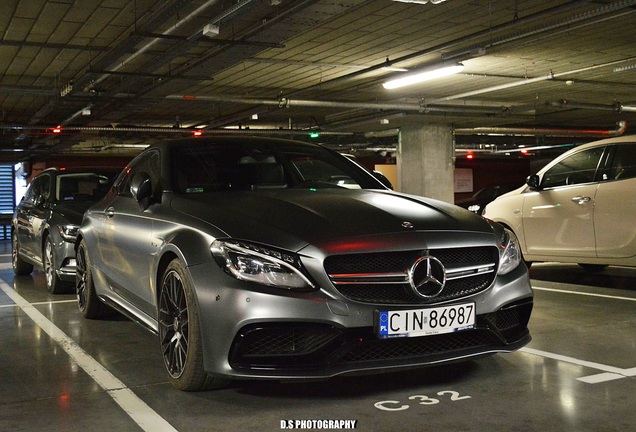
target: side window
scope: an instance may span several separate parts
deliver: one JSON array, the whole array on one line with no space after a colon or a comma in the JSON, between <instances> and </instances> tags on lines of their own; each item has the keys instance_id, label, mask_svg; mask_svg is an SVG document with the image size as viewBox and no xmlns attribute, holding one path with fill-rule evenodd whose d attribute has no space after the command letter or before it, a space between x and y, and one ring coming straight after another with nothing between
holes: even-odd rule
<instances>
[{"instance_id":1,"label":"side window","mask_svg":"<svg viewBox=\"0 0 636 432\"><path fill-rule=\"evenodd\" d=\"M117 181L116 187L120 195L129 197L132 196L130 190L130 184L135 174L139 172L145 172L149 174L154 189L153 193L157 192L160 186L159 184L160 176L160 156L158 151L149 151L136 160L131 163L127 170L125 170Z\"/></svg>"},{"instance_id":2,"label":"side window","mask_svg":"<svg viewBox=\"0 0 636 432\"><path fill-rule=\"evenodd\" d=\"M40 190L39 192L43 199L43 200L47 200L49 198L51 189L50 185L51 181L51 176L47 174L40 177L42 182L40 186Z\"/></svg>"},{"instance_id":3,"label":"side window","mask_svg":"<svg viewBox=\"0 0 636 432\"><path fill-rule=\"evenodd\" d=\"M615 152L609 172L608 178L603 178L609 180L622 180L636 177L636 143L633 143L625 145L615 145Z\"/></svg>"},{"instance_id":4,"label":"side window","mask_svg":"<svg viewBox=\"0 0 636 432\"><path fill-rule=\"evenodd\" d=\"M36 191L38 180L36 177L29 185L26 191L22 200L22 202L31 204L33 203L36 192Z\"/></svg>"},{"instance_id":5,"label":"side window","mask_svg":"<svg viewBox=\"0 0 636 432\"><path fill-rule=\"evenodd\" d=\"M49 175L40 175L33 180L24 196L24 202L34 204L40 197L44 196L44 198L48 197L49 185Z\"/></svg>"},{"instance_id":6,"label":"side window","mask_svg":"<svg viewBox=\"0 0 636 432\"><path fill-rule=\"evenodd\" d=\"M549 188L567 185L586 183L594 181L596 172L605 147L597 147L576 153L558 163L545 172L541 184L542 188Z\"/></svg>"}]
</instances>

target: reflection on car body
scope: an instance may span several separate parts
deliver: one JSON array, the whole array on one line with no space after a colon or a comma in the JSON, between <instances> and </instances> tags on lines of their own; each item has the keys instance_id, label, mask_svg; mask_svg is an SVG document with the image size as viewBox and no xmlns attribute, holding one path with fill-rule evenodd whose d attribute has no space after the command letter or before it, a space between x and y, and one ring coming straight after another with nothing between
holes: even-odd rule
<instances>
[{"instance_id":1,"label":"reflection on car body","mask_svg":"<svg viewBox=\"0 0 636 432\"><path fill-rule=\"evenodd\" d=\"M479 190L471 197L456 201L455 204L478 214L482 214L486 205L494 200L498 197L519 187L519 183L506 183L500 184L490 185Z\"/></svg>"},{"instance_id":2,"label":"reflection on car body","mask_svg":"<svg viewBox=\"0 0 636 432\"><path fill-rule=\"evenodd\" d=\"M341 374L397 370L516 350L531 340L527 327L532 307L532 290L513 233L457 206L388 190L372 173L338 153L316 145L283 140L241 137L212 138L170 141L147 148L122 172L105 198L87 211L77 238L77 286L79 308L86 318L100 318L112 306L159 335L161 354L172 384L183 390L197 390L217 386L231 378L294 379L326 378Z\"/></svg>"},{"instance_id":3,"label":"reflection on car body","mask_svg":"<svg viewBox=\"0 0 636 432\"><path fill-rule=\"evenodd\" d=\"M526 261L548 261L578 263L586 269L596 271L610 265L636 266L636 136L626 136L607 139L583 145L564 153L528 179L527 184L495 200L486 207L484 216L501 223L513 230L519 238Z\"/></svg>"},{"instance_id":4,"label":"reflection on car body","mask_svg":"<svg viewBox=\"0 0 636 432\"><path fill-rule=\"evenodd\" d=\"M108 190L118 170L101 168L82 168L64 169L50 168L39 174L30 184L24 196L15 209L12 224L12 259L14 272L18 275L25 275L31 273L36 265L44 270L47 289L52 293L58 293L69 289L75 278L75 254L74 247L75 237L84 212L89 206L100 199Z\"/></svg>"}]
</instances>

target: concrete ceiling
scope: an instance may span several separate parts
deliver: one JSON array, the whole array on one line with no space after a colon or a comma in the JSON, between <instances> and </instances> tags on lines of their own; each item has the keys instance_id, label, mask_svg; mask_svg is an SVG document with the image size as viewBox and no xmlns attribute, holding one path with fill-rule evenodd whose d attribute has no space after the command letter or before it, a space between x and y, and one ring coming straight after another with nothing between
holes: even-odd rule
<instances>
[{"instance_id":1,"label":"concrete ceiling","mask_svg":"<svg viewBox=\"0 0 636 432\"><path fill-rule=\"evenodd\" d=\"M523 145L581 141L633 131L636 111L636 1L455 0L422 4L385 0L4 0L0 5L0 161L38 160L54 154L99 154L136 148L158 139L190 133L195 127L210 133L226 130L306 138L308 129L320 129L319 141L335 147L394 146L396 129L408 125L443 123L456 127L458 147L477 147L492 141L503 149ZM461 62L466 67L462 73L398 90L385 90L381 83L398 72L385 67L415 70L444 62ZM61 134L53 133L52 127L62 126Z\"/></svg>"}]
</instances>

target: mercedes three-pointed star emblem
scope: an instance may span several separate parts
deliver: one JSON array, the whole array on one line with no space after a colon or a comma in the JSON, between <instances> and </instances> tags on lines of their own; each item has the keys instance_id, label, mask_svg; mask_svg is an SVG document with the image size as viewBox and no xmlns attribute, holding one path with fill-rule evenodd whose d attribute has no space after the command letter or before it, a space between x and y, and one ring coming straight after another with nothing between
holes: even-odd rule
<instances>
[{"instance_id":1,"label":"mercedes three-pointed star emblem","mask_svg":"<svg viewBox=\"0 0 636 432\"><path fill-rule=\"evenodd\" d=\"M413 293L417 296L425 299L429 299L437 296L441 292L445 285L446 281L446 271L444 266L437 258L429 256L421 256L415 262L408 271L408 278L410 287Z\"/></svg>"}]
</instances>

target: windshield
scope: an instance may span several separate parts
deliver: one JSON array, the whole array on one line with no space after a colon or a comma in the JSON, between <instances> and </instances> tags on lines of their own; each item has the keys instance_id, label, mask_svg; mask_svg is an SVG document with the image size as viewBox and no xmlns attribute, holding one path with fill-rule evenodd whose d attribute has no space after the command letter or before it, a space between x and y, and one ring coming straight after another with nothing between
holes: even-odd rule
<instances>
[{"instance_id":1,"label":"windshield","mask_svg":"<svg viewBox=\"0 0 636 432\"><path fill-rule=\"evenodd\" d=\"M352 189L373 188L378 189L383 187L367 171L345 157L321 147L266 141L228 142L223 142L181 146L173 149L171 156L171 167L173 190L177 193L194 193L234 190L279 189L290 188L323 188L327 187Z\"/></svg>"},{"instance_id":2,"label":"windshield","mask_svg":"<svg viewBox=\"0 0 636 432\"><path fill-rule=\"evenodd\" d=\"M96 201L104 196L110 186L111 182L107 176L93 173L74 173L70 174L62 174L57 176L55 195L55 200L59 202Z\"/></svg>"}]
</instances>

